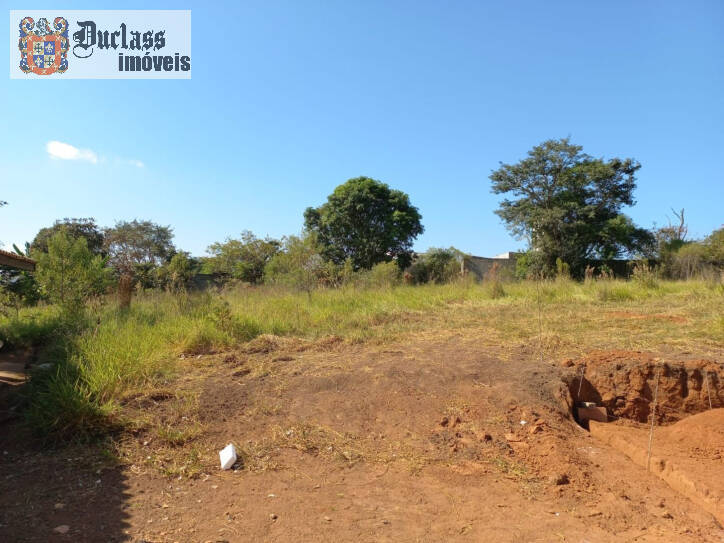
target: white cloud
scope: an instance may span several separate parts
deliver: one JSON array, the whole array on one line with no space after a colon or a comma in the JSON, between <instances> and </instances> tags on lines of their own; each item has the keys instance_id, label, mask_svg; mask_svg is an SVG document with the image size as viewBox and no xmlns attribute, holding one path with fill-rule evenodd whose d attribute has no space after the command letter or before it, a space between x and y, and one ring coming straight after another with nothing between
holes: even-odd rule
<instances>
[{"instance_id":1,"label":"white cloud","mask_svg":"<svg viewBox=\"0 0 724 543\"><path fill-rule=\"evenodd\" d=\"M97 155L95 152L89 149L80 149L70 144L58 141L49 141L46 145L46 149L50 157L54 159L67 160L77 160L89 162L95 164L106 162L106 157ZM112 159L116 165L126 164L140 168L145 168L145 164L141 161L136 159L122 159L117 157Z\"/></svg>"},{"instance_id":2,"label":"white cloud","mask_svg":"<svg viewBox=\"0 0 724 543\"><path fill-rule=\"evenodd\" d=\"M98 156L91 149L79 149L69 144L57 141L49 141L46 145L46 150L51 158L65 160L77 160L86 161L94 164L98 164Z\"/></svg>"}]
</instances>

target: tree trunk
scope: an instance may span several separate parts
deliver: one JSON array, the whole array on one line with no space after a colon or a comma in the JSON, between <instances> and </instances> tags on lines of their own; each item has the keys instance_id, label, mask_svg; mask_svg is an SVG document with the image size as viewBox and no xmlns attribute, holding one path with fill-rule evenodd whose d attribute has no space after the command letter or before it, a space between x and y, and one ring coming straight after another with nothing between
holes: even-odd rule
<instances>
[{"instance_id":1,"label":"tree trunk","mask_svg":"<svg viewBox=\"0 0 724 543\"><path fill-rule=\"evenodd\" d=\"M133 275L124 272L119 278L118 291L118 295L119 305L122 309L126 309L130 307L133 290Z\"/></svg>"}]
</instances>

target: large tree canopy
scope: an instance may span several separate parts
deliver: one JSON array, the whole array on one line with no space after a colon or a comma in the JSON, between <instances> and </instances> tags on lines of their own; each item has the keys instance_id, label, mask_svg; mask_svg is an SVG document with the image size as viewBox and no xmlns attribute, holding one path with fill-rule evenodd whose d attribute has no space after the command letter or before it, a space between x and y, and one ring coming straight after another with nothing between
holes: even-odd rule
<instances>
[{"instance_id":1,"label":"large tree canopy","mask_svg":"<svg viewBox=\"0 0 724 543\"><path fill-rule=\"evenodd\" d=\"M149 286L153 284L152 275L153 270L167 262L172 258L176 251L172 242L173 232L171 226L162 226L149 221L142 221L135 220L117 222L115 226L104 231L105 237L105 248L107 252L109 262L119 275L118 293L121 307L128 307L131 301L133 285L138 281L144 286Z\"/></svg>"},{"instance_id":2,"label":"large tree canopy","mask_svg":"<svg viewBox=\"0 0 724 543\"><path fill-rule=\"evenodd\" d=\"M352 178L336 188L323 205L317 208L307 208L304 214L306 228L316 235L325 258L340 264L349 258L355 269L368 269L380 262L396 259L400 267L406 267L411 261L411 250L414 239L423 232L420 213L417 208L411 205L408 195L398 190L392 190L387 184L365 177Z\"/></svg>"},{"instance_id":3,"label":"large tree canopy","mask_svg":"<svg viewBox=\"0 0 724 543\"><path fill-rule=\"evenodd\" d=\"M622 207L634 205L635 173L641 166L635 160L614 158L608 161L582 153L582 147L570 143L568 139L545 141L528 152L528 157L513 165L503 164L490 175L493 193L513 196L503 200L496 212L505 222L509 230L519 238L527 238L546 271L554 270L557 257L569 264L573 273L580 274L589 259L612 259L622 255L647 252L653 243L653 235L646 230L635 226L629 217L621 213Z\"/></svg>"},{"instance_id":4,"label":"large tree canopy","mask_svg":"<svg viewBox=\"0 0 724 543\"><path fill-rule=\"evenodd\" d=\"M102 230L98 226L93 218L65 218L61 220L56 220L52 226L43 228L39 230L31 244L31 250L46 253L48 252L48 241L58 232L63 231L74 239L85 238L87 247L93 254L98 255L103 253L104 237Z\"/></svg>"},{"instance_id":5,"label":"large tree canopy","mask_svg":"<svg viewBox=\"0 0 724 543\"><path fill-rule=\"evenodd\" d=\"M134 273L136 266L158 266L168 261L176 251L172 242L173 232L170 226L162 226L149 221L142 221L135 220L118 222L114 227L105 229L105 245L111 265L122 274Z\"/></svg>"},{"instance_id":6,"label":"large tree canopy","mask_svg":"<svg viewBox=\"0 0 724 543\"><path fill-rule=\"evenodd\" d=\"M220 273L254 284L262 282L266 265L281 248L281 241L267 237L263 239L256 237L251 231L243 231L239 239L228 238L224 243L216 242L208 247L207 251L211 256L204 262L204 271L212 273Z\"/></svg>"}]
</instances>

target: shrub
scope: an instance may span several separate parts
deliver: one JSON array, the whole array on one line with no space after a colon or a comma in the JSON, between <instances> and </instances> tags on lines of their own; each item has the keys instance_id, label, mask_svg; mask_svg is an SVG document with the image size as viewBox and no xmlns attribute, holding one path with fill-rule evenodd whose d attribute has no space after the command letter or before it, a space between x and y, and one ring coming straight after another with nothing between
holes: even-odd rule
<instances>
[{"instance_id":1,"label":"shrub","mask_svg":"<svg viewBox=\"0 0 724 543\"><path fill-rule=\"evenodd\" d=\"M388 262L378 263L369 270L363 270L355 272L347 277L344 283L359 288L390 288L400 284L402 275L396 262Z\"/></svg>"},{"instance_id":2,"label":"shrub","mask_svg":"<svg viewBox=\"0 0 724 543\"><path fill-rule=\"evenodd\" d=\"M305 292L310 296L312 291L319 286L338 282L338 268L325 261L321 255L316 239L313 235L306 235L301 237L291 236L283 240L283 250L275 255L265 267L264 276L265 282L289 287Z\"/></svg>"},{"instance_id":3,"label":"shrub","mask_svg":"<svg viewBox=\"0 0 724 543\"><path fill-rule=\"evenodd\" d=\"M686 242L682 241L674 248L662 253L663 271L667 277L679 279L710 278L720 274L724 269L724 228L720 228L703 240Z\"/></svg>"},{"instance_id":4,"label":"shrub","mask_svg":"<svg viewBox=\"0 0 724 543\"><path fill-rule=\"evenodd\" d=\"M419 256L406 272L410 274L412 284L422 284L430 282L440 284L449 282L460 275L460 259L464 256L456 249L452 247L448 249L434 248L429 249L426 253Z\"/></svg>"},{"instance_id":5,"label":"shrub","mask_svg":"<svg viewBox=\"0 0 724 543\"><path fill-rule=\"evenodd\" d=\"M633 268L632 277L635 282L641 286L649 289L658 287L657 274L654 268L645 261L636 263Z\"/></svg>"},{"instance_id":6,"label":"shrub","mask_svg":"<svg viewBox=\"0 0 724 543\"><path fill-rule=\"evenodd\" d=\"M531 249L520 254L516 260L516 265L514 274L515 278L522 280L529 279L540 279L550 275L546 270L544 261L541 254Z\"/></svg>"},{"instance_id":7,"label":"shrub","mask_svg":"<svg viewBox=\"0 0 724 543\"><path fill-rule=\"evenodd\" d=\"M490 298L494 299L498 299L504 297L506 293L503 286L501 282L496 280L489 283L487 288Z\"/></svg>"},{"instance_id":8,"label":"shrub","mask_svg":"<svg viewBox=\"0 0 724 543\"><path fill-rule=\"evenodd\" d=\"M108 277L102 257L93 255L87 246L85 238L72 238L64 231L59 231L48 240L48 253L37 252L37 270L36 275L41 288L51 301L57 304L65 314L74 315L82 311L85 301L93 295L102 293L108 281Z\"/></svg>"},{"instance_id":9,"label":"shrub","mask_svg":"<svg viewBox=\"0 0 724 543\"><path fill-rule=\"evenodd\" d=\"M261 334L262 332L261 328L257 321L247 317L241 318L232 314L230 304L225 300L220 300L213 307L211 319L217 329L238 341L248 341Z\"/></svg>"},{"instance_id":10,"label":"shrub","mask_svg":"<svg viewBox=\"0 0 724 543\"><path fill-rule=\"evenodd\" d=\"M182 251L175 254L167 264L161 268L159 268L160 282L166 284L167 288L173 291L180 291L186 289L197 274L197 270L192 259L189 257L188 253Z\"/></svg>"}]
</instances>

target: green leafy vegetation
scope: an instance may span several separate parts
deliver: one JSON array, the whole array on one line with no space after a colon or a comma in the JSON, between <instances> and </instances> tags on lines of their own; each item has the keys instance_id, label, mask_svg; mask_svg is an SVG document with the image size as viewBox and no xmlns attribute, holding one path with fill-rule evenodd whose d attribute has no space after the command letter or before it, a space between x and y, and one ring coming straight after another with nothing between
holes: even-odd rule
<instances>
[{"instance_id":1,"label":"green leafy vegetation","mask_svg":"<svg viewBox=\"0 0 724 543\"><path fill-rule=\"evenodd\" d=\"M39 252L37 256L37 280L42 292L67 315L76 315L83 311L85 303L91 296L102 294L108 279L108 273L103 257L95 255L88 249L86 239L82 237L73 238L65 230L59 230L47 242L47 252Z\"/></svg>"},{"instance_id":2,"label":"green leafy vegetation","mask_svg":"<svg viewBox=\"0 0 724 543\"><path fill-rule=\"evenodd\" d=\"M402 270L410 264L412 255L412 243L424 230L418 209L411 204L408 195L379 181L365 177L358 177L338 186L328 198L326 203L317 208L307 208L304 215L306 229L316 234L319 245L325 258L339 265L349 259L355 269L369 269L374 265L395 258Z\"/></svg>"},{"instance_id":3,"label":"green leafy vegetation","mask_svg":"<svg viewBox=\"0 0 724 543\"><path fill-rule=\"evenodd\" d=\"M461 252L452 247L448 249L431 248L424 255L420 255L413 263L407 271L409 281L415 284L421 284L431 282L439 284L449 282L460 275L461 263L460 263L464 256Z\"/></svg>"},{"instance_id":4,"label":"green leafy vegetation","mask_svg":"<svg viewBox=\"0 0 724 543\"><path fill-rule=\"evenodd\" d=\"M537 257L528 262L537 268L536 273L555 274L557 258L567 264L574 276L582 278L588 259L613 259L623 255L647 254L653 248L654 238L649 231L635 226L629 217L621 213L622 207L634 205L635 174L641 165L632 159L595 159L584 153L582 147L571 144L568 139L546 141L529 151L528 157L513 165L504 164L490 175L493 193L513 196L503 200L496 212L515 236L528 240Z\"/></svg>"},{"instance_id":5,"label":"green leafy vegetation","mask_svg":"<svg viewBox=\"0 0 724 543\"><path fill-rule=\"evenodd\" d=\"M203 271L207 273L216 273L253 284L260 284L263 280L266 266L273 257L280 251L281 241L267 237L262 240L249 231L244 231L239 239L228 238L225 242L214 243L208 247L208 252L211 256L204 260Z\"/></svg>"}]
</instances>

